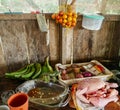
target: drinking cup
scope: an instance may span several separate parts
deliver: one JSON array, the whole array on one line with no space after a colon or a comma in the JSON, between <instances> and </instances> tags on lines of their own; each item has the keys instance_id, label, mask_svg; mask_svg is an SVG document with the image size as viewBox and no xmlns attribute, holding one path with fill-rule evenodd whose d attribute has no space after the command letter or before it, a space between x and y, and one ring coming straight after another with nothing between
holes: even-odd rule
<instances>
[{"instance_id":1,"label":"drinking cup","mask_svg":"<svg viewBox=\"0 0 120 110\"><path fill-rule=\"evenodd\" d=\"M7 102L10 109L11 110L28 110L28 95L24 93L18 93L14 94L11 96L10 97L8 100L8 102Z\"/></svg>"}]
</instances>

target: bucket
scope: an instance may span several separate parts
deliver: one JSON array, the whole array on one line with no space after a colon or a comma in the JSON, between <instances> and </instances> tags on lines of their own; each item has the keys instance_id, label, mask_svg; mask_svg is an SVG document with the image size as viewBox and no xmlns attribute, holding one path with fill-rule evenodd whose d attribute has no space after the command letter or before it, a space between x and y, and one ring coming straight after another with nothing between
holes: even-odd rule
<instances>
[{"instance_id":1,"label":"bucket","mask_svg":"<svg viewBox=\"0 0 120 110\"><path fill-rule=\"evenodd\" d=\"M85 14L87 15L83 15L82 26L84 28L90 30L99 30L101 27L104 17L104 16L96 14Z\"/></svg>"}]
</instances>

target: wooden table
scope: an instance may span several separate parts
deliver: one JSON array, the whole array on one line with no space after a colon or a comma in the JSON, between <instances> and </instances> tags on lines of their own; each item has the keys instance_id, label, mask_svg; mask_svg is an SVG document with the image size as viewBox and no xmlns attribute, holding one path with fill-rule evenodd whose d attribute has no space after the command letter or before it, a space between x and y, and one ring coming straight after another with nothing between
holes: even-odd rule
<instances>
[{"instance_id":1,"label":"wooden table","mask_svg":"<svg viewBox=\"0 0 120 110\"><path fill-rule=\"evenodd\" d=\"M15 90L15 88L19 85L24 82L24 81L13 79L7 79L3 76L0 76L0 96L1 94L1 93L7 90ZM120 105L115 103L112 103L108 104L105 108L105 110L120 110ZM29 104L29 110L58 110L58 108L53 109L52 107L52 109L48 108L47 109L43 107L38 107L30 103ZM69 107L69 105L65 106L67 107L59 108L59 110L76 110L74 109ZM0 106L2 104L2 100L0 98Z\"/></svg>"}]
</instances>

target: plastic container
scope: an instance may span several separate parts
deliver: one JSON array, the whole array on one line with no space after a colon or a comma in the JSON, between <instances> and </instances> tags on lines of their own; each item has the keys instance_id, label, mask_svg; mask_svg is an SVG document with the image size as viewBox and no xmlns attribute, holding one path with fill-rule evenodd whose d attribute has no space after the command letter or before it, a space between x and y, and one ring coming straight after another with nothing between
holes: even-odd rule
<instances>
[{"instance_id":1,"label":"plastic container","mask_svg":"<svg viewBox=\"0 0 120 110\"><path fill-rule=\"evenodd\" d=\"M77 83L82 80L89 78L98 78L104 81L108 81L113 75L113 73L105 67L99 62L96 60L92 60L89 62L81 63L67 64L66 65L58 64L55 65L57 71L61 73L63 72L61 71L67 68L65 67L71 67L71 65L84 66L90 64L91 62L97 64L97 65L101 65L104 69L104 74L102 74L94 76L88 77L79 78L75 78L65 79L67 80L62 79L62 77L60 73L58 77L60 81L65 83L66 84L70 86L75 83Z\"/></svg>"},{"instance_id":2,"label":"plastic container","mask_svg":"<svg viewBox=\"0 0 120 110\"><path fill-rule=\"evenodd\" d=\"M85 14L87 15L83 15L82 26L83 27L89 30L99 30L101 27L102 23L104 19L104 16L96 14L91 15L93 14Z\"/></svg>"}]
</instances>

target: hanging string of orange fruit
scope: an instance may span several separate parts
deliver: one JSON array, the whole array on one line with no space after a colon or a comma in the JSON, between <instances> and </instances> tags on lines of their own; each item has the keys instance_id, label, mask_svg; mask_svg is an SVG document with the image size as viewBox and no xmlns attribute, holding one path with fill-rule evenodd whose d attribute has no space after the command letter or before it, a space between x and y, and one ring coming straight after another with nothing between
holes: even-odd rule
<instances>
[{"instance_id":1,"label":"hanging string of orange fruit","mask_svg":"<svg viewBox=\"0 0 120 110\"><path fill-rule=\"evenodd\" d=\"M60 24L64 27L66 28L70 28L76 26L77 20L77 14L74 10L72 6L73 5L73 1L70 5L66 4L65 6L66 10L64 11L61 10L57 13L52 14L52 16L51 16L54 21L55 19L55 22Z\"/></svg>"}]
</instances>

